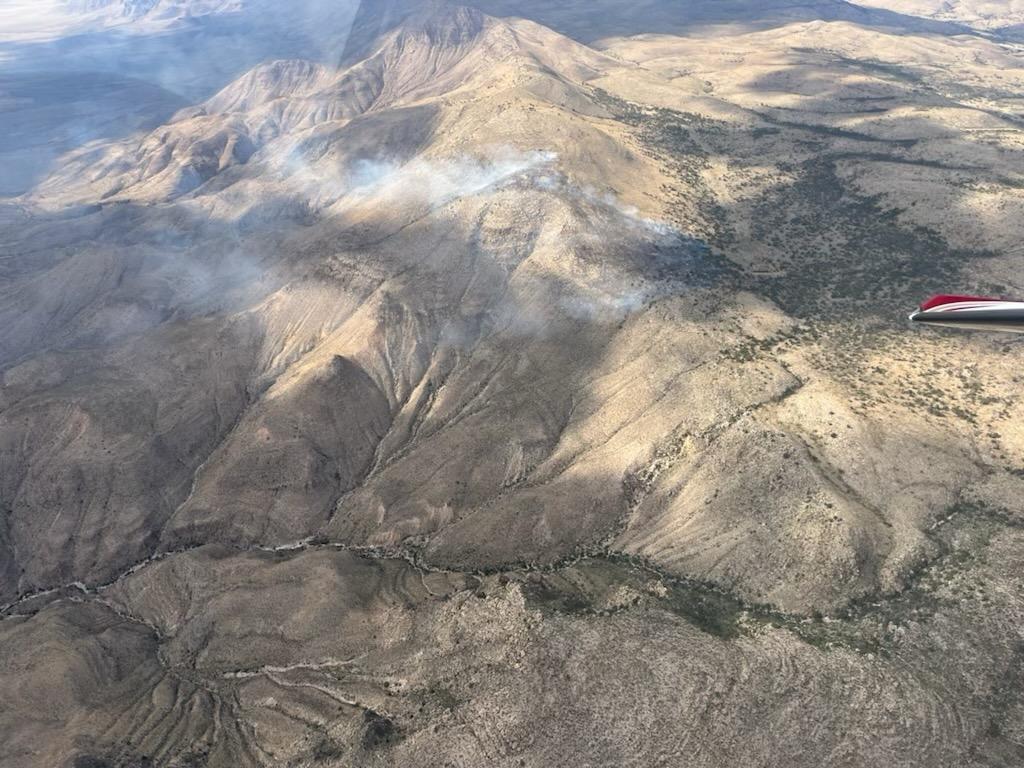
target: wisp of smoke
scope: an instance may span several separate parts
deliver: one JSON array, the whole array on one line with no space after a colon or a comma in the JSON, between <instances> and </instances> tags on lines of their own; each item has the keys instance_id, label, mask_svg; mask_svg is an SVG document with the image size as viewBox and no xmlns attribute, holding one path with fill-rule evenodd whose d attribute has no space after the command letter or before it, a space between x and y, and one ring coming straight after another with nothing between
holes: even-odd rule
<instances>
[{"instance_id":1,"label":"wisp of smoke","mask_svg":"<svg viewBox=\"0 0 1024 768\"><path fill-rule=\"evenodd\" d=\"M542 151L522 152L509 148L502 148L485 159L468 156L460 156L443 160L419 159L400 165L387 161L362 159L356 162L349 177L350 187L354 194L366 196L382 196L390 200L405 199L437 206L461 198L480 194L521 178L554 163L558 159L555 153Z\"/></svg>"},{"instance_id":2,"label":"wisp of smoke","mask_svg":"<svg viewBox=\"0 0 1024 768\"><path fill-rule=\"evenodd\" d=\"M349 206L379 200L382 204L439 207L455 200L499 189L506 184L526 180L549 173L557 159L556 153L544 151L520 151L510 147L500 147L492 150L486 157L463 155L445 158L416 158L406 161L388 157L364 157L343 161L329 155L313 160L307 159L299 144L284 144L268 154L267 159L283 192L303 201L315 212L331 208L336 214Z\"/></svg>"}]
</instances>

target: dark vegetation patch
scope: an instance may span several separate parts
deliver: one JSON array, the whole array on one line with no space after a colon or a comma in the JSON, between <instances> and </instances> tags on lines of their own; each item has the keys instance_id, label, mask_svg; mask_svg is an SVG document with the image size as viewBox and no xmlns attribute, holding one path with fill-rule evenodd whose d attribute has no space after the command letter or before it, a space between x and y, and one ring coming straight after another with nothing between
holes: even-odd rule
<instances>
[{"instance_id":1,"label":"dark vegetation patch","mask_svg":"<svg viewBox=\"0 0 1024 768\"><path fill-rule=\"evenodd\" d=\"M884 61L869 59L856 59L833 55L832 60L870 75L877 76L904 84L915 86L924 86L924 79L921 73L913 69Z\"/></svg>"},{"instance_id":2,"label":"dark vegetation patch","mask_svg":"<svg viewBox=\"0 0 1024 768\"><path fill-rule=\"evenodd\" d=\"M435 682L426 687L414 691L411 695L412 700L416 703L419 715L433 718L444 712L452 712L465 702L445 686Z\"/></svg>"},{"instance_id":3,"label":"dark vegetation patch","mask_svg":"<svg viewBox=\"0 0 1024 768\"><path fill-rule=\"evenodd\" d=\"M991 601L986 585L978 575L976 566L982 562L991 539L999 530L1008 526L1020 527L1020 523L1005 512L974 502L962 500L954 505L930 533L934 554L923 559L904 576L905 587L897 593L886 595L873 594L854 600L832 617L815 616L810 619L780 615L768 619L776 626L789 629L810 644L823 649L842 647L885 657L891 656L899 644L903 625L910 621L924 623L945 608L953 606L964 599L985 605Z\"/></svg>"},{"instance_id":4,"label":"dark vegetation patch","mask_svg":"<svg viewBox=\"0 0 1024 768\"><path fill-rule=\"evenodd\" d=\"M766 126L740 128L698 115L631 104L599 91L596 97L622 121L633 127L650 154L677 178L678 184L665 191L677 216L672 223L683 231L694 231L709 243L711 259L717 259L720 278L731 277L734 288L749 290L770 298L791 314L803 318L886 318L891 325L905 320L904 307L914 307L922 297L957 285L966 290L982 290L965 272L972 260L993 255L985 251L953 248L935 230L899 221L905 209L891 206L880 196L865 195L846 183L836 170L840 161L855 159L912 164L946 170L940 163L904 156L916 139L891 140L831 126L781 120L767 113L761 116ZM753 161L763 144L793 148L796 161L779 168L796 179L793 183L774 186L735 213L720 204L701 176L708 165L709 150L731 157L738 166ZM727 257L737 243L732 216L742 216L750 225L751 238L770 247L759 263L757 273L746 273ZM858 63L870 69L916 83L916 75L880 63ZM700 214L694 222L694 205ZM854 142L864 149L850 148Z\"/></svg>"},{"instance_id":5,"label":"dark vegetation patch","mask_svg":"<svg viewBox=\"0 0 1024 768\"><path fill-rule=\"evenodd\" d=\"M171 763L172 768L206 768L209 764L209 752L205 749L197 749L189 752Z\"/></svg>"},{"instance_id":6,"label":"dark vegetation patch","mask_svg":"<svg viewBox=\"0 0 1024 768\"><path fill-rule=\"evenodd\" d=\"M368 751L390 746L401 740L401 734L395 722L387 716L369 709L364 712L364 730L361 742L362 748Z\"/></svg>"},{"instance_id":7,"label":"dark vegetation patch","mask_svg":"<svg viewBox=\"0 0 1024 768\"><path fill-rule=\"evenodd\" d=\"M433 700L444 709L451 711L457 708L463 702L449 689L440 685L434 685L428 691Z\"/></svg>"},{"instance_id":8,"label":"dark vegetation patch","mask_svg":"<svg viewBox=\"0 0 1024 768\"><path fill-rule=\"evenodd\" d=\"M765 113L757 113L760 118L779 128L789 129L797 133L804 132L834 139L843 139L861 142L885 144L903 148L911 148L918 143L918 139L888 139L865 133L819 123L791 121L785 121ZM862 110L859 114L863 114Z\"/></svg>"},{"instance_id":9,"label":"dark vegetation patch","mask_svg":"<svg viewBox=\"0 0 1024 768\"><path fill-rule=\"evenodd\" d=\"M1014 712L1024 700L1024 642L1018 642L1008 665L987 697L988 724L980 741L975 744L971 752L972 757L983 758L978 764L1005 765L1024 765L1024 747L1015 736L1013 726Z\"/></svg>"},{"instance_id":10,"label":"dark vegetation patch","mask_svg":"<svg viewBox=\"0 0 1024 768\"><path fill-rule=\"evenodd\" d=\"M536 578L528 579L523 590L529 605L568 614L597 614L592 597L565 580L561 574L537 574Z\"/></svg>"},{"instance_id":11,"label":"dark vegetation patch","mask_svg":"<svg viewBox=\"0 0 1024 768\"><path fill-rule=\"evenodd\" d=\"M964 598L985 605L991 600L976 571L994 534L1006 527L1023 527L1024 523L1006 512L963 499L953 506L928 535L932 542L932 555L924 558L904 576L904 589L892 594L874 593L852 601L828 617L817 612L810 616L785 613L769 605L746 602L733 593L713 583L674 576L642 557L615 553L586 558L551 571L509 572L502 579L519 581L528 605L543 612L582 616L609 616L625 610L659 609L669 611L705 633L728 640L768 626L789 631L805 642L824 651L839 648L886 657L891 656L901 641L903 626L910 620L921 624Z\"/></svg>"},{"instance_id":12,"label":"dark vegetation patch","mask_svg":"<svg viewBox=\"0 0 1024 768\"><path fill-rule=\"evenodd\" d=\"M725 212L703 179L702 173L708 166L709 154L702 141L725 133L728 129L726 123L696 114L635 104L616 97L600 89L595 89L593 96L622 122L633 128L648 154L663 165L681 183L662 190L669 200L672 224L680 231L689 233L714 246L732 241L732 234ZM732 265L713 249L710 254L720 272L726 273L732 270ZM691 212L694 203L702 215L695 219Z\"/></svg>"},{"instance_id":13,"label":"dark vegetation patch","mask_svg":"<svg viewBox=\"0 0 1024 768\"><path fill-rule=\"evenodd\" d=\"M641 606L655 607L672 612L708 634L727 639L739 637L741 616L747 608L740 600L713 584L673 576L654 568L638 557L611 553L604 556L585 558L576 563L551 572L535 572L508 575L520 582L528 604L543 611L582 616L606 616Z\"/></svg>"},{"instance_id":14,"label":"dark vegetation patch","mask_svg":"<svg viewBox=\"0 0 1024 768\"><path fill-rule=\"evenodd\" d=\"M674 613L682 617L695 627L709 634L726 639L731 639L741 635L739 621L746 608L743 602L728 593L701 583L683 582L670 585L668 594L662 604Z\"/></svg>"},{"instance_id":15,"label":"dark vegetation patch","mask_svg":"<svg viewBox=\"0 0 1024 768\"><path fill-rule=\"evenodd\" d=\"M311 755L313 760L319 763L333 761L340 759L347 753L345 747L325 734L321 734L313 748Z\"/></svg>"},{"instance_id":16,"label":"dark vegetation patch","mask_svg":"<svg viewBox=\"0 0 1024 768\"><path fill-rule=\"evenodd\" d=\"M774 191L755 204L752 220L752 237L771 245L778 255L778 274L754 280L762 292L792 314L803 317L891 315L893 306L912 307L924 296L944 290L946 285L959 284L962 270L970 260L990 254L951 248L936 232L923 227L907 228L897 220L902 210L883 207L880 197L867 197L845 188L832 157L816 157L801 164L796 183Z\"/></svg>"},{"instance_id":17,"label":"dark vegetation patch","mask_svg":"<svg viewBox=\"0 0 1024 768\"><path fill-rule=\"evenodd\" d=\"M841 151L832 153L830 157L835 161L845 161L849 160L898 164L940 170L974 172L985 170L976 166L952 165L938 161L921 158L915 158L905 157L892 152L870 151Z\"/></svg>"},{"instance_id":18,"label":"dark vegetation patch","mask_svg":"<svg viewBox=\"0 0 1024 768\"><path fill-rule=\"evenodd\" d=\"M117 758L88 754L76 756L72 763L72 768L152 768L154 762L147 756L138 756L122 758Z\"/></svg>"}]
</instances>

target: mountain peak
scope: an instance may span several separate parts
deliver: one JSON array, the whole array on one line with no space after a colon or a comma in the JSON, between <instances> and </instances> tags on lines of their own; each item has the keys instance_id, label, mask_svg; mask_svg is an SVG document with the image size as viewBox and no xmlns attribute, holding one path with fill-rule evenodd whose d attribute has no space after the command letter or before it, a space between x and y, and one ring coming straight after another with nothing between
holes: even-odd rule
<instances>
[{"instance_id":1,"label":"mountain peak","mask_svg":"<svg viewBox=\"0 0 1024 768\"><path fill-rule=\"evenodd\" d=\"M419 34L436 44L461 44L478 35L483 28L486 16L477 9L440 0L429 0L425 2L416 2L412 0L368 0L362 2L354 21L348 42L342 54L342 63L349 64L366 57L388 34L400 27L407 34Z\"/></svg>"},{"instance_id":2,"label":"mountain peak","mask_svg":"<svg viewBox=\"0 0 1024 768\"><path fill-rule=\"evenodd\" d=\"M407 19L403 26L407 32L423 34L435 45L460 45L478 36L484 27L486 16L479 10L465 6L452 4L441 0L432 0Z\"/></svg>"}]
</instances>

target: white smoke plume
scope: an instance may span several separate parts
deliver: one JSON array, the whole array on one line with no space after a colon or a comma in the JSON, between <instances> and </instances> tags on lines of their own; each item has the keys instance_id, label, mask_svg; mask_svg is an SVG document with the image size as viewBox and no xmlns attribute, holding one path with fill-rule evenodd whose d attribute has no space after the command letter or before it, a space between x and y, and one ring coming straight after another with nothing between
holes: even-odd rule
<instances>
[{"instance_id":1,"label":"white smoke plume","mask_svg":"<svg viewBox=\"0 0 1024 768\"><path fill-rule=\"evenodd\" d=\"M315 210L342 207L374 198L390 203L409 203L437 207L457 199L499 188L505 184L549 171L557 161L557 154L546 151L522 151L509 147L494 148L484 156L461 155L444 158L416 158L407 161L386 157L362 157L344 163L330 158L308 161L297 146L274 151L269 161L282 186L288 193L304 200Z\"/></svg>"},{"instance_id":2,"label":"white smoke plume","mask_svg":"<svg viewBox=\"0 0 1024 768\"><path fill-rule=\"evenodd\" d=\"M460 156L443 160L417 159L401 165L392 162L376 160L360 160L355 163L348 179L355 194L380 195L390 198L407 198L440 206L449 201L482 193L552 166L557 160L556 153L544 151L521 152L511 148L501 148L486 158Z\"/></svg>"}]
</instances>

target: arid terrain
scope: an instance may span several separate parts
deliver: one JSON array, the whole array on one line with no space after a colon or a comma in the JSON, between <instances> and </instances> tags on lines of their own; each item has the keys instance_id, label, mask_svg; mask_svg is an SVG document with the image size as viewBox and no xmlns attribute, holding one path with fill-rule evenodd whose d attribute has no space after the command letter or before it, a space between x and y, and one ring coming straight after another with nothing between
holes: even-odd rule
<instances>
[{"instance_id":1,"label":"arid terrain","mask_svg":"<svg viewBox=\"0 0 1024 768\"><path fill-rule=\"evenodd\" d=\"M1013 0L589 0L300 0L10 0L0 11L0 687L0 768L95 768L291 766L817 768L1024 766L1024 342L1014 335L911 328L906 315L932 292L1024 296L1024 4Z\"/></svg>"}]
</instances>

